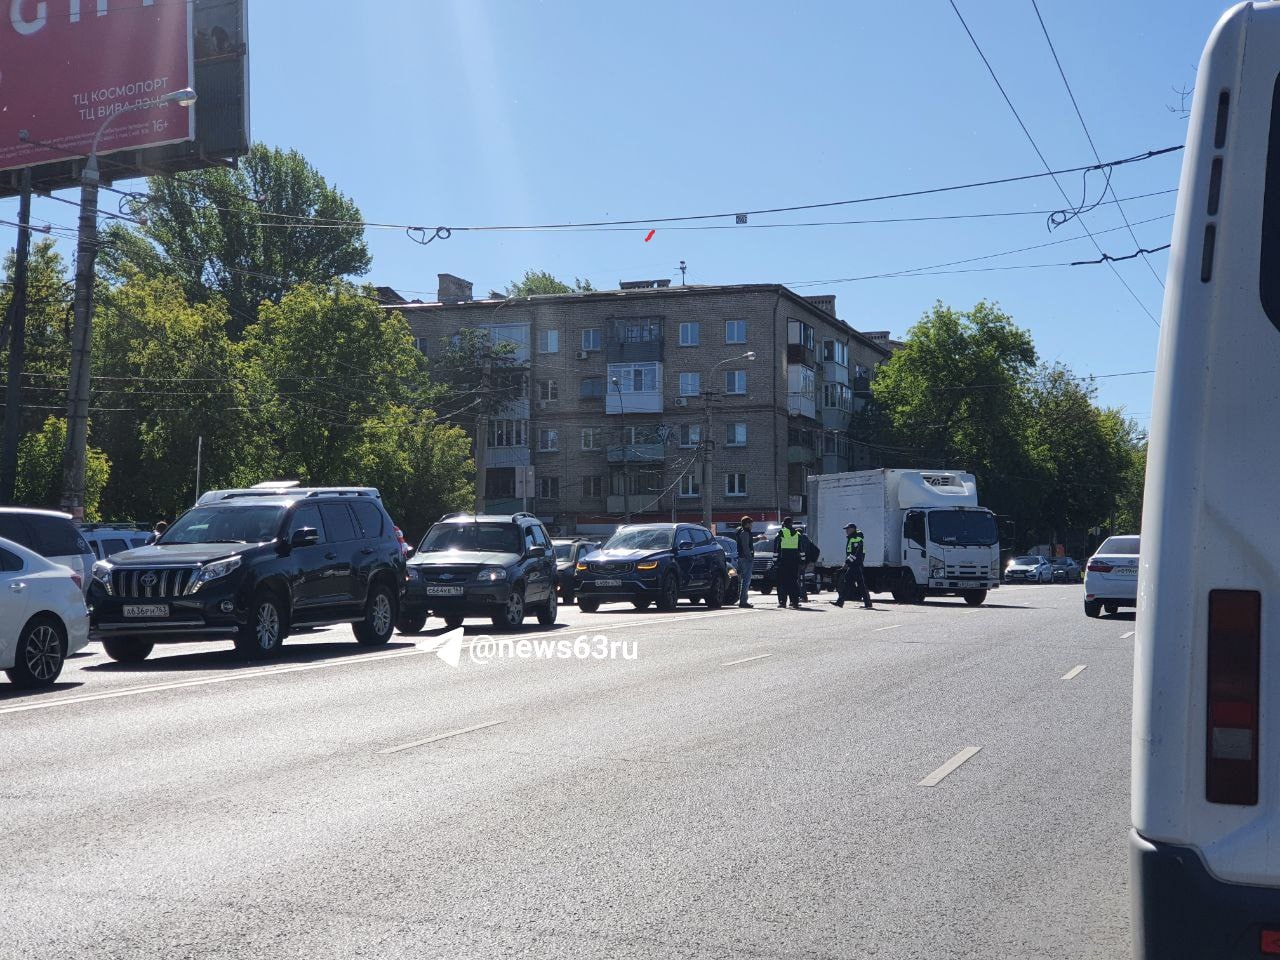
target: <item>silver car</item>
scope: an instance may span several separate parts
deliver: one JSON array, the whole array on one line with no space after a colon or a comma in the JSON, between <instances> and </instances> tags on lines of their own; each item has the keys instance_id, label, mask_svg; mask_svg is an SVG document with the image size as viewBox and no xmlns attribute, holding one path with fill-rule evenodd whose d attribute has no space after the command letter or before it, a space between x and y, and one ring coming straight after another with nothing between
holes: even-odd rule
<instances>
[{"instance_id":1,"label":"silver car","mask_svg":"<svg viewBox=\"0 0 1280 960\"><path fill-rule=\"evenodd\" d=\"M1003 578L1005 583L1021 582L1042 583L1050 583L1053 577L1052 566L1047 558L1042 555L1026 555L1013 558L1006 566Z\"/></svg>"}]
</instances>

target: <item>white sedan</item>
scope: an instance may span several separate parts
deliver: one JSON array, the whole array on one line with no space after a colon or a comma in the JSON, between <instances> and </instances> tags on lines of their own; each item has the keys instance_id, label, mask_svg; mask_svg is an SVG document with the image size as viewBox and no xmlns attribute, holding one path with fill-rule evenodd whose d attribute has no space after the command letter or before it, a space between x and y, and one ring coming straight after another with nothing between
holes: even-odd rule
<instances>
[{"instance_id":1,"label":"white sedan","mask_svg":"<svg viewBox=\"0 0 1280 960\"><path fill-rule=\"evenodd\" d=\"M56 564L11 541L0 538L0 666L15 686L31 689L50 686L56 681L68 656L83 649L88 644L89 618L79 577L67 567Z\"/></svg>"},{"instance_id":2,"label":"white sedan","mask_svg":"<svg viewBox=\"0 0 1280 960\"><path fill-rule=\"evenodd\" d=\"M1087 616L1097 618L1104 609L1108 614L1114 614L1122 607L1136 607L1140 537L1136 535L1111 536L1102 543L1086 565L1084 610Z\"/></svg>"}]
</instances>

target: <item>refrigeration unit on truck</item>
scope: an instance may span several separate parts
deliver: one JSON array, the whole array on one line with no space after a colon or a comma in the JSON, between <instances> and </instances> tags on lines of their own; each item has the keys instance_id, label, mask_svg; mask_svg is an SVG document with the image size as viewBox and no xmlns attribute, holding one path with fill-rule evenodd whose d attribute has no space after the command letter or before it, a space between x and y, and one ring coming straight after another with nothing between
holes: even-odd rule
<instances>
[{"instance_id":1,"label":"refrigeration unit on truck","mask_svg":"<svg viewBox=\"0 0 1280 960\"><path fill-rule=\"evenodd\" d=\"M997 522L991 511L978 505L976 480L972 474L953 470L882 469L813 476L809 479L808 534L821 550L820 568L827 574L837 574L845 556L844 524L856 522L865 540L865 576L871 592L890 592L898 602L918 602L927 596L961 595L970 605L980 605L1000 581L1000 549Z\"/></svg>"}]
</instances>

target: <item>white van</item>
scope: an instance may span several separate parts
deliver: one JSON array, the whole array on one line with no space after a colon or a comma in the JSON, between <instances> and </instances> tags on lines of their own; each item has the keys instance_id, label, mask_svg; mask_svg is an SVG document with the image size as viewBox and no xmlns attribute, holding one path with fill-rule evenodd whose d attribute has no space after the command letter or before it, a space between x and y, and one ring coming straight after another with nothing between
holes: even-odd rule
<instances>
[{"instance_id":1,"label":"white van","mask_svg":"<svg viewBox=\"0 0 1280 960\"><path fill-rule=\"evenodd\" d=\"M1213 32L1199 66L1174 224L1154 396L1139 567L1132 743L1131 884L1135 956L1165 960L1280 956L1280 513L1269 507L1274 479L1280 475L1280 111L1280 3L1242 3L1226 13Z\"/></svg>"}]
</instances>

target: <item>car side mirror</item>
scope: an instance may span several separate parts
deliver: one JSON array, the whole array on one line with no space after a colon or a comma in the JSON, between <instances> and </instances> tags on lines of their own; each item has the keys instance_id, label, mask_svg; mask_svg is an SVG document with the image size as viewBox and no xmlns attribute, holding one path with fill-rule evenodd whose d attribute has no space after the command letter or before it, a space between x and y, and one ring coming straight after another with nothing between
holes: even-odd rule
<instances>
[{"instance_id":1,"label":"car side mirror","mask_svg":"<svg viewBox=\"0 0 1280 960\"><path fill-rule=\"evenodd\" d=\"M406 559L411 558L415 555L417 551L415 547L409 546L406 550L405 555Z\"/></svg>"},{"instance_id":2,"label":"car side mirror","mask_svg":"<svg viewBox=\"0 0 1280 960\"><path fill-rule=\"evenodd\" d=\"M678 544L678 550L682 551L693 550L693 543L685 541Z\"/></svg>"},{"instance_id":3,"label":"car side mirror","mask_svg":"<svg viewBox=\"0 0 1280 960\"><path fill-rule=\"evenodd\" d=\"M294 531L290 538L289 543L290 547L303 547L315 545L319 542L319 534L317 528L303 527Z\"/></svg>"},{"instance_id":4,"label":"car side mirror","mask_svg":"<svg viewBox=\"0 0 1280 960\"><path fill-rule=\"evenodd\" d=\"M530 557L541 558L546 556L546 550L544 547L535 545L529 549L528 554Z\"/></svg>"}]
</instances>

